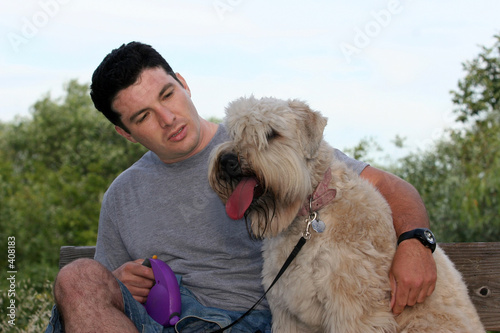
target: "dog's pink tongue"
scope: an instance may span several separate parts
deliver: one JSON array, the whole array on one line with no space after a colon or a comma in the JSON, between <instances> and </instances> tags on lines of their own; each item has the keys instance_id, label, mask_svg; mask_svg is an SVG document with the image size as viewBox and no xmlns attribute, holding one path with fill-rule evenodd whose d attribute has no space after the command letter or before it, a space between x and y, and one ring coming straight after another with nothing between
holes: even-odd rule
<instances>
[{"instance_id":1,"label":"dog's pink tongue","mask_svg":"<svg viewBox=\"0 0 500 333\"><path fill-rule=\"evenodd\" d=\"M234 190L232 194L228 199L226 203L226 211L229 217L234 220L241 219L253 200L255 186L257 185L256 179L251 177L244 177L239 183Z\"/></svg>"}]
</instances>

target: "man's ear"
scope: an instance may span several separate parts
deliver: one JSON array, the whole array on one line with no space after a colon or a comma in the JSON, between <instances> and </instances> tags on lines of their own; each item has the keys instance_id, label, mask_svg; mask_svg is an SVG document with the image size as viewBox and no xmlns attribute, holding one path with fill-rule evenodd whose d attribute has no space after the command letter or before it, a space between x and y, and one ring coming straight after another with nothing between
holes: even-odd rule
<instances>
[{"instance_id":1,"label":"man's ear","mask_svg":"<svg viewBox=\"0 0 500 333\"><path fill-rule=\"evenodd\" d=\"M186 81L182 76L181 74L177 73L175 73L175 74L177 78L181 83L183 87L188 93L191 98L191 92L189 87Z\"/></svg>"},{"instance_id":2,"label":"man's ear","mask_svg":"<svg viewBox=\"0 0 500 333\"><path fill-rule=\"evenodd\" d=\"M125 138L129 141L133 143L137 143L137 141L132 137L130 133L129 133L119 126L115 125L115 129L118 133L119 134Z\"/></svg>"}]
</instances>

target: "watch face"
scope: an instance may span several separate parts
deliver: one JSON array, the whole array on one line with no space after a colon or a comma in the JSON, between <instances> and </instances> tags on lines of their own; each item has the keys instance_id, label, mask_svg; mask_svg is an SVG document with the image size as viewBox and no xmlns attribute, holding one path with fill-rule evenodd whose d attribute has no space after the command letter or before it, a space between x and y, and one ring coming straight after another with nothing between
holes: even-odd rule
<instances>
[{"instance_id":1,"label":"watch face","mask_svg":"<svg viewBox=\"0 0 500 333\"><path fill-rule=\"evenodd\" d=\"M432 244L432 243L436 242L435 241L433 234L428 230L425 230L424 233L425 236L428 242Z\"/></svg>"}]
</instances>

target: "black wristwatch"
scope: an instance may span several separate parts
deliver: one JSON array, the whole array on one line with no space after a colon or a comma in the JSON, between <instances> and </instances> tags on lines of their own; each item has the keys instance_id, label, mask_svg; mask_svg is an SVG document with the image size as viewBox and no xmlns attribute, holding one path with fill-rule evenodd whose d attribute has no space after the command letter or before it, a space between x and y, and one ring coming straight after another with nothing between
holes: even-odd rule
<instances>
[{"instance_id":1,"label":"black wristwatch","mask_svg":"<svg viewBox=\"0 0 500 333\"><path fill-rule=\"evenodd\" d=\"M424 246L429 248L433 253L436 247L436 242L434 234L428 229L424 228L419 228L417 229L416 229L405 232L399 236L397 244L399 245L402 241L409 239L415 238L419 240Z\"/></svg>"}]
</instances>

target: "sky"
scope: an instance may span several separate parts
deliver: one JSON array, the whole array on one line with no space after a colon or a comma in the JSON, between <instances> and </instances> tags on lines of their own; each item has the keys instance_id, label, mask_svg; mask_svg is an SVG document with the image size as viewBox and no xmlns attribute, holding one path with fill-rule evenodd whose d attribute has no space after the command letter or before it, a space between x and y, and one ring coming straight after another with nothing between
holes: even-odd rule
<instances>
[{"instance_id":1,"label":"sky","mask_svg":"<svg viewBox=\"0 0 500 333\"><path fill-rule=\"evenodd\" d=\"M500 0L375 0L343 1L321 0L296 1L230 0L135 0L106 1L88 0L24 0L20 1L1 1L0 10L0 122L11 122L30 115L30 106L47 94L54 98L62 96L64 84L73 79L88 85L95 68L112 49L134 40L150 44L164 56L172 67L186 79L199 113L204 117L224 117L224 110L229 102L242 96L271 96L284 99L302 99L329 118L324 139L339 149L351 148L363 139L373 138L391 158L428 149L449 128L456 126L450 92L465 75L462 64L475 58L484 46L493 46L495 35L500 34ZM397 150L391 142L396 136L405 137L406 150Z\"/></svg>"}]
</instances>

